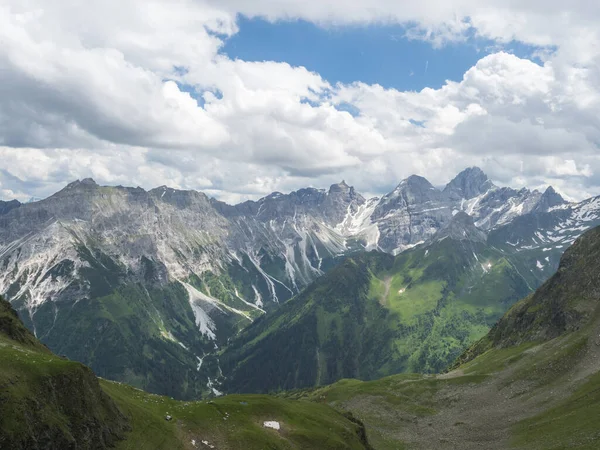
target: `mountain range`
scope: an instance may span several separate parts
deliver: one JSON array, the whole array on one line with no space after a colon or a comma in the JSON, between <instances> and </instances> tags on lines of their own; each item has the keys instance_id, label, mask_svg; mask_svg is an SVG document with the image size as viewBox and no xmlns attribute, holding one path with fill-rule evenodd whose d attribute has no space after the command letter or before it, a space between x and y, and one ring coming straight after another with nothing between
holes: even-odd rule
<instances>
[{"instance_id":1,"label":"mountain range","mask_svg":"<svg viewBox=\"0 0 600 450\"><path fill-rule=\"evenodd\" d=\"M372 377L404 370L436 371L485 333L514 301L538 287L557 268L560 255L582 232L600 223L600 197L570 204L551 188L543 192L496 187L479 168L469 168L440 190L420 176L410 176L382 198L366 199L343 181L325 190L308 188L285 194L277 192L259 200L231 206L198 192L160 187L149 191L139 188L98 186L92 179L77 180L46 199L30 203L0 202L0 292L7 297L36 336L55 352L89 365L98 375L166 395L186 399L220 394L224 386L238 390L237 375L245 363L252 367L263 358L250 349L259 330L268 329L273 343L283 336L275 324L298 318L318 318L310 337L318 344L307 344L303 354L316 375L291 377L301 381L286 382L287 374L279 374L274 388L326 383L344 376ZM334 352L348 321L355 314L388 314L388 325L379 330L367 317L349 333L349 343L366 329L373 330L373 339L382 339L381 351L371 354L372 366L362 367L362 357L349 353L346 362L332 361L324 348ZM358 284L348 305L343 279ZM499 296L494 288L508 279L512 288ZM344 286L333 295L314 297L323 290L333 292L330 286ZM388 355L394 355L388 367L374 369ZM445 345L426 346L441 339ZM266 386L255 385L253 389L261 392Z\"/></svg>"}]
</instances>

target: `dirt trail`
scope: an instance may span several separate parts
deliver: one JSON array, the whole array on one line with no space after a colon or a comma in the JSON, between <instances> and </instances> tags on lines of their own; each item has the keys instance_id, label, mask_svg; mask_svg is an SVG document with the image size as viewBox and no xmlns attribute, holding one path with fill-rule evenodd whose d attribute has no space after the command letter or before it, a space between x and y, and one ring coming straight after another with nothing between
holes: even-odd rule
<instances>
[{"instance_id":1,"label":"dirt trail","mask_svg":"<svg viewBox=\"0 0 600 450\"><path fill-rule=\"evenodd\" d=\"M384 294L380 300L380 304L384 306L388 303L388 298L391 287L392 281L393 278L391 276L382 280L384 284L385 288Z\"/></svg>"}]
</instances>

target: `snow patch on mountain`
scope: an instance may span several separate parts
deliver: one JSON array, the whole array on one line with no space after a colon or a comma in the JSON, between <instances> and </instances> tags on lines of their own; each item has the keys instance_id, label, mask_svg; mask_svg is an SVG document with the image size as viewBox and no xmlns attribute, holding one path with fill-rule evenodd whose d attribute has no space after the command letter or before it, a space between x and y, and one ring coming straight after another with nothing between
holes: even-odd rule
<instances>
[{"instance_id":1,"label":"snow patch on mountain","mask_svg":"<svg viewBox=\"0 0 600 450\"><path fill-rule=\"evenodd\" d=\"M199 328L200 333L212 340L216 339L215 331L217 330L214 322L206 311L202 307L198 300L202 299L201 293L190 285L186 283L182 283L188 292L189 298L190 306L194 314L196 326ZM201 361L198 368L199 369Z\"/></svg>"}]
</instances>

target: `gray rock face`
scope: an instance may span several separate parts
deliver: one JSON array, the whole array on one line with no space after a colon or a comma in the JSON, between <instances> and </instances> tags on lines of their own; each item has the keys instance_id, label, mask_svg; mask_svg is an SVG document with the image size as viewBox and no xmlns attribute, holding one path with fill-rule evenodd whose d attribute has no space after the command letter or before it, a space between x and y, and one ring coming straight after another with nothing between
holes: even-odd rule
<instances>
[{"instance_id":1,"label":"gray rock face","mask_svg":"<svg viewBox=\"0 0 600 450\"><path fill-rule=\"evenodd\" d=\"M465 240L476 242L486 242L487 238L487 234L483 231L476 227L473 218L463 211L460 211L455 215L447 226L439 231L433 236L432 240L441 240L447 238L460 241Z\"/></svg>"},{"instance_id":2,"label":"gray rock face","mask_svg":"<svg viewBox=\"0 0 600 450\"><path fill-rule=\"evenodd\" d=\"M469 215L469 236L476 240L483 236L473 230L473 226L485 231L497 228L531 212L544 212L566 203L551 187L544 193L495 187L479 168L469 168L458 175L441 192L423 177L414 175L402 181L393 191L379 199L366 200L345 182L333 185L327 190L308 188L286 194L274 193L257 201L249 201L233 206L209 198L201 192L176 190L164 186L148 191L138 188L100 187L91 179L77 180L45 200L25 205L3 202L0 217L0 248L5 269L0 277L0 292L18 289L21 297L27 293L27 305L34 307L68 290L59 283L48 283L43 275L62 260L71 262L72 273L60 279L67 287L88 263L79 256L82 248L93 248L115 261L129 274L144 277L146 259L157 266L153 276L158 281L184 280L207 273L222 274L238 266L253 273L251 289L242 299L252 304L269 305L288 298L323 273L329 261L356 248L378 249L395 254L432 238L442 230L462 232L467 223L457 222Z\"/></svg>"},{"instance_id":3,"label":"gray rock face","mask_svg":"<svg viewBox=\"0 0 600 450\"><path fill-rule=\"evenodd\" d=\"M477 227L486 231L508 223L516 217L531 212L539 202L542 196L539 192L523 189L518 191L510 188L497 188L479 168L475 167L465 170L456 177L441 191L420 176L412 176L401 182L396 189L382 198L374 209L370 218L372 227L376 227L376 231L369 230L369 237L377 236L377 246L370 246L391 253L397 253L430 239L440 230L448 226L458 211L464 211L473 218Z\"/></svg>"},{"instance_id":4,"label":"gray rock face","mask_svg":"<svg viewBox=\"0 0 600 450\"><path fill-rule=\"evenodd\" d=\"M0 215L6 214L7 213L13 209L17 208L22 205L19 201L15 200L10 200L12 201L0 201Z\"/></svg>"},{"instance_id":5,"label":"gray rock face","mask_svg":"<svg viewBox=\"0 0 600 450\"><path fill-rule=\"evenodd\" d=\"M540 199L532 211L539 212L546 212L555 207L563 205L567 203L561 195L556 192L552 186L549 186L546 190L542 195Z\"/></svg>"},{"instance_id":6,"label":"gray rock face","mask_svg":"<svg viewBox=\"0 0 600 450\"><path fill-rule=\"evenodd\" d=\"M475 218L477 226L484 229L491 229L504 224L508 223L516 217L526 214L532 211L539 202L541 195L538 191L530 191L527 189L522 189L518 191L510 188L498 188L491 190L479 197L475 197L467 202L464 210Z\"/></svg>"},{"instance_id":7,"label":"gray rock face","mask_svg":"<svg viewBox=\"0 0 600 450\"><path fill-rule=\"evenodd\" d=\"M452 203L447 201L440 190L436 189L431 183L421 176L411 176L400 183L393 191L382 198L375 208L371 217L379 232L378 248L393 253L397 253L411 247L428 239L438 230L446 225L452 219Z\"/></svg>"},{"instance_id":8,"label":"gray rock face","mask_svg":"<svg viewBox=\"0 0 600 450\"><path fill-rule=\"evenodd\" d=\"M451 181L445 188L443 192L450 200L459 200L464 199L468 200L481 195L496 187L494 185L484 172L479 167L472 167L464 170Z\"/></svg>"},{"instance_id":9,"label":"gray rock face","mask_svg":"<svg viewBox=\"0 0 600 450\"><path fill-rule=\"evenodd\" d=\"M326 197L320 208L324 217L328 223L337 225L345 218L347 214L356 214L360 206L364 205L366 201L363 196L356 192L354 187L349 186L343 181L340 183L331 185Z\"/></svg>"}]
</instances>

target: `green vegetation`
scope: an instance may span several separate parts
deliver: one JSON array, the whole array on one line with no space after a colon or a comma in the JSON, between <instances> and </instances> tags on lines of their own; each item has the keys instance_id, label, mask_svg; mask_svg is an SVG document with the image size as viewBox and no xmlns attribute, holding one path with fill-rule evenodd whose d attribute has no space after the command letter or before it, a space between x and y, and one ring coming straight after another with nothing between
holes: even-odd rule
<instances>
[{"instance_id":1,"label":"green vegetation","mask_svg":"<svg viewBox=\"0 0 600 450\"><path fill-rule=\"evenodd\" d=\"M563 257L559 271L535 293L515 305L488 334L465 352L451 371L442 375L396 375L374 381L342 380L332 385L282 394L289 398L306 399L331 405L341 410L350 411L365 424L369 441L378 449L430 448L467 449L505 449L510 448L534 450L577 448L597 449L600 441L600 425L598 421L598 408L600 404L600 307L597 294L600 290L600 229L585 234Z\"/></svg>"},{"instance_id":2,"label":"green vegetation","mask_svg":"<svg viewBox=\"0 0 600 450\"><path fill-rule=\"evenodd\" d=\"M501 252L484 244L447 238L424 248L417 248L394 257L376 252L357 254L347 259L273 313L256 321L228 345L221 358L223 370L229 375L225 387L232 392L269 392L329 384L343 378L370 380L402 372L434 373L443 371L469 346L485 335L491 327L512 304L530 292L530 281L521 277L514 261Z\"/></svg>"},{"instance_id":3,"label":"green vegetation","mask_svg":"<svg viewBox=\"0 0 600 450\"><path fill-rule=\"evenodd\" d=\"M219 449L317 449L363 449L370 448L364 439L362 426L327 406L305 401L296 401L262 395L235 395L219 398L206 402L182 402L159 396L149 394L126 385L103 381L102 387L117 403L126 416L130 417L133 430L116 449L138 449L142 448L167 449L189 448L192 440L199 445L205 441ZM279 431L263 427L264 421L277 421L281 427ZM164 420L167 414L173 417L171 421Z\"/></svg>"},{"instance_id":4,"label":"green vegetation","mask_svg":"<svg viewBox=\"0 0 600 450\"><path fill-rule=\"evenodd\" d=\"M513 430L514 436L512 442L515 447L526 448L561 449L565 448L574 449L585 449L596 450L600 441L600 427L598 423L598 408L600 404L600 373L596 373L578 389L574 393L551 408L531 418L524 420L515 426Z\"/></svg>"},{"instance_id":5,"label":"green vegetation","mask_svg":"<svg viewBox=\"0 0 600 450\"><path fill-rule=\"evenodd\" d=\"M113 444L123 438L128 428L127 420L107 395L101 390L97 380L91 370L81 364L57 357L35 339L20 322L9 304L0 298L0 395L0 448L66 448L102 448Z\"/></svg>"},{"instance_id":6,"label":"green vegetation","mask_svg":"<svg viewBox=\"0 0 600 450\"><path fill-rule=\"evenodd\" d=\"M240 449L330 449L349 450L370 449L362 424L347 414L343 415L328 406L306 401L299 401L266 396L229 396L205 402L185 402L147 393L127 385L103 380L99 383L91 370L79 363L55 356L27 331L7 302L0 300L0 448L101 449L115 446L119 449L180 449L197 448ZM280 430L264 427L264 421L277 421Z\"/></svg>"},{"instance_id":7,"label":"green vegetation","mask_svg":"<svg viewBox=\"0 0 600 450\"><path fill-rule=\"evenodd\" d=\"M38 334L56 353L66 355L91 367L99 376L128 383L147 390L185 399L201 397L205 392L207 377L217 372L216 360L209 358L205 361L204 372L197 372L197 355L201 357L213 348L212 343L198 333L184 287L178 283L172 283L162 287L146 286L139 284L124 284L117 287L108 295L91 299L84 299L71 306L63 308L60 304L45 303L43 307L56 307L53 323L43 326L39 322L36 328Z\"/></svg>"}]
</instances>

